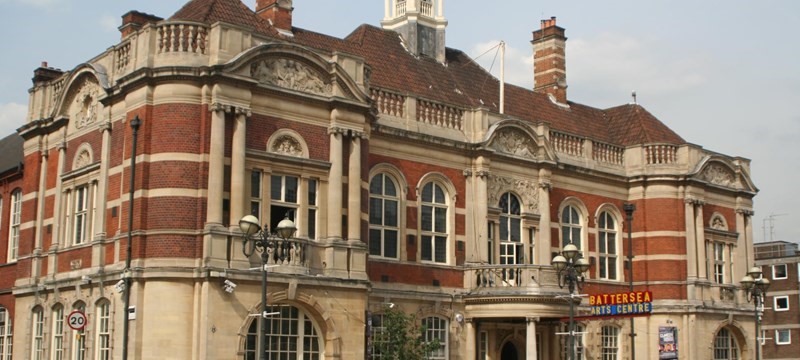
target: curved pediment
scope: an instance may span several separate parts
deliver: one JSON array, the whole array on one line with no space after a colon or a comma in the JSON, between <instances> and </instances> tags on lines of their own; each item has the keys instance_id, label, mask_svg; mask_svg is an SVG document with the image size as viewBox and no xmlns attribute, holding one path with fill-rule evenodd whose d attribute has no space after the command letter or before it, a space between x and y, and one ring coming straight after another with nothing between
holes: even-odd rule
<instances>
[{"instance_id":1,"label":"curved pediment","mask_svg":"<svg viewBox=\"0 0 800 360\"><path fill-rule=\"evenodd\" d=\"M240 54L225 65L225 71L234 73L240 77L248 78L258 85L269 88L285 90L329 98L343 98L367 103L369 98L349 73L338 64L334 58L316 52L304 47L293 44L261 44Z\"/></svg>"},{"instance_id":2,"label":"curved pediment","mask_svg":"<svg viewBox=\"0 0 800 360\"><path fill-rule=\"evenodd\" d=\"M757 190L752 181L749 174L744 167L719 156L709 156L704 159L696 166L695 170L691 175L692 179L716 186L736 190L740 190L750 192L756 192Z\"/></svg>"},{"instance_id":3,"label":"curved pediment","mask_svg":"<svg viewBox=\"0 0 800 360\"><path fill-rule=\"evenodd\" d=\"M553 151L547 147L546 142L525 124L519 121L513 120L505 120L492 126L487 133L486 138L487 147L500 154L537 161L554 159Z\"/></svg>"}]
</instances>

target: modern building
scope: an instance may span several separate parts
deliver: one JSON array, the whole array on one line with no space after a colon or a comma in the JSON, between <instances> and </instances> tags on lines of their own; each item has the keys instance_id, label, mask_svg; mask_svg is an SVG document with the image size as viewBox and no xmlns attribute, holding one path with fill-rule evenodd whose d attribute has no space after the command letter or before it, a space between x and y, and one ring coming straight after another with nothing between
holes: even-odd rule
<instances>
[{"instance_id":1,"label":"modern building","mask_svg":"<svg viewBox=\"0 0 800 360\"><path fill-rule=\"evenodd\" d=\"M800 265L800 253L798 249L798 244L784 241L768 241L754 244L755 254L755 264L762 268L763 276L771 282L764 302L762 326L762 339L763 359L795 359L800 351Z\"/></svg>"},{"instance_id":2,"label":"modern building","mask_svg":"<svg viewBox=\"0 0 800 360\"><path fill-rule=\"evenodd\" d=\"M637 103L603 109L570 101L567 90L566 34L554 18L543 20L532 33L535 88L504 84L459 50L446 47L445 0L386 0L381 27L361 25L343 39L292 26L292 7L313 6L312 1L258 0L254 11L238 0L191 0L167 18L132 11L122 16L121 40L66 72L43 65L34 72L27 123L18 130L22 152L3 175L0 229L0 312L3 316L0 359L120 359L125 348L134 359L254 359L264 347L272 359L373 359L371 341L382 329L381 315L389 305L413 315L426 326L424 338L442 340L430 359L565 359L573 342L580 358L629 359L753 359L755 314L737 284L753 264L752 207L757 190L750 178L750 161L690 144ZM287 216L297 227L294 236L267 249L267 317L262 317L261 256L244 257L240 218L253 214L272 230ZM589 265L576 314L579 332L565 335L572 303L551 261L567 245L574 245Z\"/></svg>"}]
</instances>

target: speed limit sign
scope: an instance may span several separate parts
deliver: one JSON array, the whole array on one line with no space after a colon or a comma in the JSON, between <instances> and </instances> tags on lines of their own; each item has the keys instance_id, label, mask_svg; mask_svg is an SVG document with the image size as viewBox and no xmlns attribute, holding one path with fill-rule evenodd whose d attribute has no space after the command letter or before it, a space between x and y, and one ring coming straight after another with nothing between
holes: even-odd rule
<instances>
[{"instance_id":1,"label":"speed limit sign","mask_svg":"<svg viewBox=\"0 0 800 360\"><path fill-rule=\"evenodd\" d=\"M78 310L74 310L69 314L67 319L68 321L68 325L71 329L76 330L83 330L87 323L87 319L86 316L83 312Z\"/></svg>"}]
</instances>

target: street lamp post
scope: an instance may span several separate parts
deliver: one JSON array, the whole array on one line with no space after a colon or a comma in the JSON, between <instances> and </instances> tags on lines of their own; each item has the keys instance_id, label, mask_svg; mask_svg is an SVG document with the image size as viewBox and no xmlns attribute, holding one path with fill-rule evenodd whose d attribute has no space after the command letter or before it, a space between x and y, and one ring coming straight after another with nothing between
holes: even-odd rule
<instances>
[{"instance_id":1,"label":"street lamp post","mask_svg":"<svg viewBox=\"0 0 800 360\"><path fill-rule=\"evenodd\" d=\"M259 328L258 338L261 343L261 349L256 348L260 355L260 360L266 360L267 328L267 273L266 269L269 259L270 253L268 249L278 250L287 248L287 240L292 237L296 229L294 222L287 217L279 222L274 232L270 232L268 225L260 226L258 218L252 215L246 215L239 222L239 226L243 234L243 254L248 258L258 251L261 255L262 270L261 289L261 325ZM282 240L283 244L278 242Z\"/></svg>"},{"instance_id":2,"label":"street lamp post","mask_svg":"<svg viewBox=\"0 0 800 360\"><path fill-rule=\"evenodd\" d=\"M567 287L570 295L569 302L568 347L569 360L575 360L575 323L574 319L575 311L574 292L576 288L581 289L584 283L584 273L589 269L590 265L588 261L581 256L578 248L574 244L570 243L565 245L560 254L555 256L551 262L557 272L558 284L560 288Z\"/></svg>"},{"instance_id":3,"label":"street lamp post","mask_svg":"<svg viewBox=\"0 0 800 360\"><path fill-rule=\"evenodd\" d=\"M740 281L742 288L745 292L746 298L748 302L754 302L755 326L755 342L756 360L761 360L761 351L760 330L761 316L763 312L763 305L766 295L766 293L770 285L770 281L762 277L762 271L760 267L755 266L750 269L745 277Z\"/></svg>"},{"instance_id":4,"label":"street lamp post","mask_svg":"<svg viewBox=\"0 0 800 360\"><path fill-rule=\"evenodd\" d=\"M626 214L626 220L628 227L628 257L627 255L628 263L629 290L632 294L634 290L633 263L634 256L633 253L632 226L633 218L633 213L636 208L634 204L628 203L623 204L623 209ZM635 326L634 317L630 317L631 360L635 360L636 356L635 345Z\"/></svg>"}]
</instances>

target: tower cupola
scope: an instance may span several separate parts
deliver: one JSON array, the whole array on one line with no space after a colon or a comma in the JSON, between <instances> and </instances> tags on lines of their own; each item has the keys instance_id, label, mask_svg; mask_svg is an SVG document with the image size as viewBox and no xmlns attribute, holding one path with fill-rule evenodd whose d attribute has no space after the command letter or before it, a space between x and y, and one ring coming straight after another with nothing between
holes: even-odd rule
<instances>
[{"instance_id":1,"label":"tower cupola","mask_svg":"<svg viewBox=\"0 0 800 360\"><path fill-rule=\"evenodd\" d=\"M381 23L384 29L395 31L401 35L409 51L416 56L427 56L435 59L440 63L445 63L445 29L448 23L443 14L444 0L385 0L385 15Z\"/></svg>"}]
</instances>

